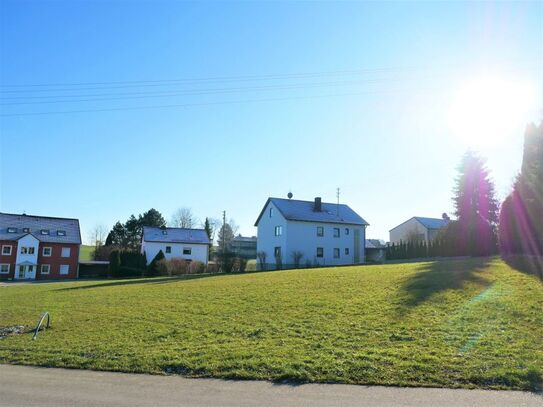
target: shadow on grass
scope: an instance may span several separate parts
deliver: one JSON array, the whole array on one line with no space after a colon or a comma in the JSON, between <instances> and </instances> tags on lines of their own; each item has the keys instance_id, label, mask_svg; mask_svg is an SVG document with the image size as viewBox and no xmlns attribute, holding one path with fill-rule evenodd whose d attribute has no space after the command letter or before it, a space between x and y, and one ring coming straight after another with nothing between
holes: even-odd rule
<instances>
[{"instance_id":1,"label":"shadow on grass","mask_svg":"<svg viewBox=\"0 0 543 407\"><path fill-rule=\"evenodd\" d=\"M436 294L451 289L460 289L464 287L466 283L475 283L487 286L491 284L487 279L480 275L481 271L489 264L492 258L484 257L486 258L472 258L465 260L458 260L436 261L425 263L419 268L419 272L409 279L402 287L404 291L408 294L408 298L403 304L408 307L415 307Z\"/></svg>"},{"instance_id":2,"label":"shadow on grass","mask_svg":"<svg viewBox=\"0 0 543 407\"><path fill-rule=\"evenodd\" d=\"M173 283L182 281L205 278L216 276L218 274L200 274L196 275L186 275L174 277L164 277L148 278L136 279L116 280L112 281L102 280L104 282L98 282L94 284L82 285L57 289L56 291L63 291L80 290L98 288L104 288L118 286L131 285L150 284L148 285Z\"/></svg>"},{"instance_id":3,"label":"shadow on grass","mask_svg":"<svg viewBox=\"0 0 543 407\"><path fill-rule=\"evenodd\" d=\"M511 267L520 272L538 277L543 282L543 256L517 255L502 255L502 259Z\"/></svg>"}]
</instances>

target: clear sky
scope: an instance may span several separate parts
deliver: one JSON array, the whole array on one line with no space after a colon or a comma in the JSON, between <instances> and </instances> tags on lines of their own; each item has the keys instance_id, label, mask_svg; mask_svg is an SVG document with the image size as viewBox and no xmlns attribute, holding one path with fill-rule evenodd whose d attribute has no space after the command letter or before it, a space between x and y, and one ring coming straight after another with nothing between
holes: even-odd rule
<instances>
[{"instance_id":1,"label":"clear sky","mask_svg":"<svg viewBox=\"0 0 543 407\"><path fill-rule=\"evenodd\" d=\"M388 230L411 216L437 216L452 211L451 196L455 167L467 148L477 149L487 159L501 199L506 195L520 166L523 130L528 120L540 120L543 110L543 2L307 3L234 3L38 1L0 1L0 76L1 96L0 205L1 211L80 218L84 236L98 222L108 227L154 206L168 219L177 207L190 207L199 218L220 217L223 210L236 221L244 235L257 234L253 224L268 196L285 197L290 190L297 199L321 198L334 203L336 187L341 188L341 199L369 222L368 237L388 239Z\"/></svg>"}]
</instances>

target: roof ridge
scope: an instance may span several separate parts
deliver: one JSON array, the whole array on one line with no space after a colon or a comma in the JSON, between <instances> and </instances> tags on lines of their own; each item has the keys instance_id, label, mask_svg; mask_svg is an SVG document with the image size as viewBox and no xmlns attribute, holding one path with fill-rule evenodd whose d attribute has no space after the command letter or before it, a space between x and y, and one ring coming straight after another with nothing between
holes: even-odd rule
<instances>
[{"instance_id":1,"label":"roof ridge","mask_svg":"<svg viewBox=\"0 0 543 407\"><path fill-rule=\"evenodd\" d=\"M40 218L51 219L68 220L72 220L79 221L79 219L77 218L71 218L61 217L49 216L35 215L25 214L27 213L20 214L8 213L4 212L0 212L0 215L16 216L23 217L29 217Z\"/></svg>"}]
</instances>

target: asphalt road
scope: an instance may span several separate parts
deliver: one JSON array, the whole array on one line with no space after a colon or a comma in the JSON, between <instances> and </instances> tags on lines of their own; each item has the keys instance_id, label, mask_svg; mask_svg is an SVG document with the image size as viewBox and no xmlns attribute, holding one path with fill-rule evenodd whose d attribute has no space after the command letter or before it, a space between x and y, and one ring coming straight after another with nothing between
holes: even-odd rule
<instances>
[{"instance_id":1,"label":"asphalt road","mask_svg":"<svg viewBox=\"0 0 543 407\"><path fill-rule=\"evenodd\" d=\"M160 376L17 366L0 365L0 403L1 407L16 406L155 406L237 406L309 406L313 407L326 406L478 406L543 406L543 396L525 392L407 388L329 384L306 384L300 385L278 384L262 381L234 381L211 379L189 379L176 376Z\"/></svg>"}]
</instances>

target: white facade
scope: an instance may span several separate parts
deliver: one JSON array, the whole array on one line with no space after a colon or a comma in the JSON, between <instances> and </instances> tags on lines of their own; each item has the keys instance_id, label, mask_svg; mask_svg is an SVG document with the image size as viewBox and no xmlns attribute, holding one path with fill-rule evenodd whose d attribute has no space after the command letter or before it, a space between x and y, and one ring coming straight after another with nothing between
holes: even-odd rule
<instances>
[{"instance_id":1,"label":"white facade","mask_svg":"<svg viewBox=\"0 0 543 407\"><path fill-rule=\"evenodd\" d=\"M407 242L414 239L419 241L423 241L428 245L438 235L440 228L430 228L424 225L417 217L413 217L394 228L389 231L390 239L390 243L398 244L401 242ZM439 219L432 219L434 220L440 221Z\"/></svg>"},{"instance_id":2,"label":"white facade","mask_svg":"<svg viewBox=\"0 0 543 407\"><path fill-rule=\"evenodd\" d=\"M36 270L38 266L38 262L39 240L31 234L27 234L18 240L14 279L36 279Z\"/></svg>"},{"instance_id":3,"label":"white facade","mask_svg":"<svg viewBox=\"0 0 543 407\"><path fill-rule=\"evenodd\" d=\"M289 268L294 266L293 252L301 252L303 256L299 262L299 266L319 265L324 266L360 264L365 262L365 226L354 224L306 221L287 220L271 200L264 209L257 226L257 252L266 252L266 262L269 268L275 268L276 259L275 252L280 251L283 268Z\"/></svg>"},{"instance_id":4,"label":"white facade","mask_svg":"<svg viewBox=\"0 0 543 407\"><path fill-rule=\"evenodd\" d=\"M170 260L174 258L180 258L192 261L199 261L207 265L208 261L209 245L205 244L190 243L168 242L149 242L143 241L141 249L146 254L147 264L149 264L156 256L161 249L164 254L166 259Z\"/></svg>"}]
</instances>

